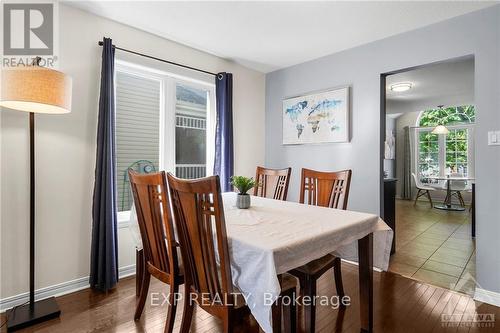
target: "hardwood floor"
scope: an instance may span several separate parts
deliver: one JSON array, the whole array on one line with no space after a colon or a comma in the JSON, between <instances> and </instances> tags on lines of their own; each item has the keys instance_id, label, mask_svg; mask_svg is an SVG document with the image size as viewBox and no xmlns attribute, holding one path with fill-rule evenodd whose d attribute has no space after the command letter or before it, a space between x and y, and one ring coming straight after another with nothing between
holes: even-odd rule
<instances>
[{"instance_id":1,"label":"hardwood floor","mask_svg":"<svg viewBox=\"0 0 500 333\"><path fill-rule=\"evenodd\" d=\"M475 290L475 241L471 235L470 215L468 209L463 212L454 212L439 210L432 208L427 201L420 201L414 206L413 201L403 200L396 200L396 245L396 252L391 258L389 270L431 284L473 295Z\"/></svg>"},{"instance_id":2,"label":"hardwood floor","mask_svg":"<svg viewBox=\"0 0 500 333\"><path fill-rule=\"evenodd\" d=\"M391 272L382 273L374 272L374 332L498 332L500 328L500 308L474 301L470 296L423 283ZM131 277L121 280L116 289L106 295L88 290L84 290L57 298L62 311L61 317L28 329L21 332L125 332L163 332L166 314L166 306L151 306L148 298L141 321L133 321L136 300L135 291L135 278ZM353 303L343 311L336 310L328 306L317 306L317 332L359 332L359 311L357 273L357 267L342 262L342 270L346 295L351 297ZM191 332L221 332L220 322L200 309L196 309ZM333 272L329 271L318 282L318 295L334 296L335 291ZM470 323L463 315L476 314L491 314L495 316L493 322L480 323L491 327L469 327ZM258 332L259 328L250 316L236 328L235 332ZM458 316L458 323L446 328L442 321L442 314ZM167 287L162 283L153 282L149 292L166 291ZM178 309L174 331L178 333L182 309L182 304ZM1 320L5 319L3 314Z\"/></svg>"}]
</instances>

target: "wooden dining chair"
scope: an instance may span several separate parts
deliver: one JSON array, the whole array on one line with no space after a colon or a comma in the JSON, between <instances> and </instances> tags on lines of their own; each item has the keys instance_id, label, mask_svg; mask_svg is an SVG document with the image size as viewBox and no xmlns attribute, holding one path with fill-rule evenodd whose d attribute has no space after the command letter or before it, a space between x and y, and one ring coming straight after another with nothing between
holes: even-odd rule
<instances>
[{"instance_id":1,"label":"wooden dining chair","mask_svg":"<svg viewBox=\"0 0 500 333\"><path fill-rule=\"evenodd\" d=\"M185 287L184 310L180 331L182 333L188 333L190 329L194 305L194 301L200 307L212 315L220 318L223 322L223 332L232 332L235 323L243 317L248 311L243 297L233 285L232 281L230 261L224 213L220 187L219 177L215 176L192 180L184 180L174 177L170 172L167 176L171 197L173 214L178 233L185 270L186 283ZM296 287L296 279L289 275L283 275L280 280L283 293L292 296ZM275 308L273 312L273 332L281 332L281 313ZM295 306L289 309L289 315L295 323ZM294 331L296 326L292 326L289 330Z\"/></svg>"},{"instance_id":2,"label":"wooden dining chair","mask_svg":"<svg viewBox=\"0 0 500 333\"><path fill-rule=\"evenodd\" d=\"M333 172L322 172L302 168L300 196L300 203L345 210L347 206L352 171L348 170ZM324 273L333 268L336 288L338 297L341 299L344 295L341 271L341 260L337 257L330 254L321 257L289 272L299 278L302 296L307 296L312 297L316 296L316 282ZM315 306L313 301L311 304L304 307L305 325L307 332L314 332L315 328Z\"/></svg>"},{"instance_id":3,"label":"wooden dining chair","mask_svg":"<svg viewBox=\"0 0 500 333\"><path fill-rule=\"evenodd\" d=\"M255 180L258 185L254 189L254 195L267 198L286 201L288 190L289 181L290 181L291 168L279 169L272 169L258 166L256 170L256 175Z\"/></svg>"},{"instance_id":4,"label":"wooden dining chair","mask_svg":"<svg viewBox=\"0 0 500 333\"><path fill-rule=\"evenodd\" d=\"M143 247L144 259L144 268L141 276L135 277L142 280L139 298L134 317L135 320L139 320L143 311L148 292L151 276L169 285L169 298L165 332L172 332L174 324L178 297L176 297L180 285L184 283L184 277L180 263L178 244L175 240L175 235L170 210L165 172L145 174L140 174L132 170L128 170L129 175Z\"/></svg>"}]
</instances>

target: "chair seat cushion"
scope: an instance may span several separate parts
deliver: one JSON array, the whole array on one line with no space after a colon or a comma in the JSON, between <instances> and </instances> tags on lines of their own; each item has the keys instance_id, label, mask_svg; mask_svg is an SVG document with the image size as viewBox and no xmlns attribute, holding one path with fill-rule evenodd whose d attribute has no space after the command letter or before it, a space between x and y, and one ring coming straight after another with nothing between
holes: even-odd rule
<instances>
[{"instance_id":1,"label":"chair seat cushion","mask_svg":"<svg viewBox=\"0 0 500 333\"><path fill-rule=\"evenodd\" d=\"M336 257L330 254L328 254L320 258L312 261L304 265L294 269L289 272L295 275L294 272L298 273L302 275L308 275L313 276L319 274L333 267Z\"/></svg>"},{"instance_id":2,"label":"chair seat cushion","mask_svg":"<svg viewBox=\"0 0 500 333\"><path fill-rule=\"evenodd\" d=\"M436 189L435 187L427 186L423 185L416 188L424 191L435 191Z\"/></svg>"}]
</instances>

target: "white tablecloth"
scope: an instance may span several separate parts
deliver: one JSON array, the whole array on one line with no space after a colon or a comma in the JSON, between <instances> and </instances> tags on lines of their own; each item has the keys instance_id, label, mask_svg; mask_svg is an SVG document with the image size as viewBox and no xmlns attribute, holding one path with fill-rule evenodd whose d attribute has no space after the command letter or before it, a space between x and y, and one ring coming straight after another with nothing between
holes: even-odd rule
<instances>
[{"instance_id":1,"label":"white tablecloth","mask_svg":"<svg viewBox=\"0 0 500 333\"><path fill-rule=\"evenodd\" d=\"M264 299L270 295L276 299L280 293L280 287L277 275L288 271L327 254L332 253L346 260L357 261L357 240L373 232L373 262L375 267L384 270L388 268L393 231L376 215L334 209L268 199L252 196L252 206L244 211L235 207L236 193L223 193L223 200L231 263L232 278L235 286L245 295L249 308L261 327L266 332L272 332L271 306L265 304ZM131 221L135 220L131 225L132 231L137 234L134 238L140 241L134 209L131 213Z\"/></svg>"}]
</instances>

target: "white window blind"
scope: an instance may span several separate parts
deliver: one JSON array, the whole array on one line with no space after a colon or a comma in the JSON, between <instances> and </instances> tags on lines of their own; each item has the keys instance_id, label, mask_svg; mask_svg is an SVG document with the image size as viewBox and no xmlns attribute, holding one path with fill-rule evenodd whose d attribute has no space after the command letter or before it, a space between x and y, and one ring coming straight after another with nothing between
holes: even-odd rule
<instances>
[{"instance_id":1,"label":"white window blind","mask_svg":"<svg viewBox=\"0 0 500 333\"><path fill-rule=\"evenodd\" d=\"M117 201L118 211L129 211L133 199L131 194L127 171L129 167L139 172L159 170L160 118L160 99L161 81L130 74L120 71L116 71L116 127L117 183Z\"/></svg>"}]
</instances>

